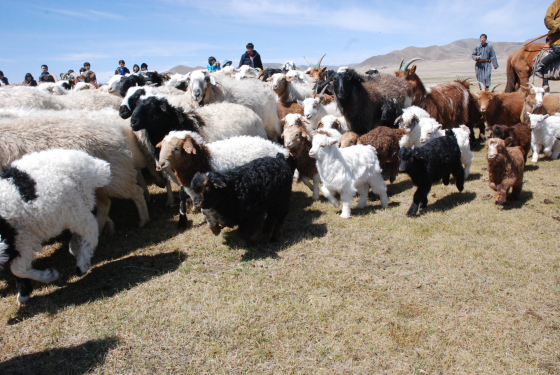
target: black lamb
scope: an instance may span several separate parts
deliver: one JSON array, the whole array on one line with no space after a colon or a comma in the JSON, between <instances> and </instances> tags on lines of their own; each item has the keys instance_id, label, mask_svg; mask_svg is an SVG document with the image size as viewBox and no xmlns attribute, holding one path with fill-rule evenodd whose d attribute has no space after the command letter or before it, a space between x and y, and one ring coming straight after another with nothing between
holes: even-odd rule
<instances>
[{"instance_id":1,"label":"black lamb","mask_svg":"<svg viewBox=\"0 0 560 375\"><path fill-rule=\"evenodd\" d=\"M399 149L399 157L400 161L399 172L407 173L410 177L417 189L414 195L413 202L406 214L410 217L416 217L419 208L428 206L428 195L431 189L432 184L438 182L443 179L443 184L448 185L450 181L450 173L456 178L456 185L459 191L463 191L464 185L464 170L461 161L461 153L457 140L453 131L448 129L445 136L437 138L420 148L408 147Z\"/></svg>"},{"instance_id":2,"label":"black lamb","mask_svg":"<svg viewBox=\"0 0 560 375\"><path fill-rule=\"evenodd\" d=\"M398 129L398 125L395 124L396 119L403 115L404 112L400 106L394 102L385 102L381 107L381 124L391 128Z\"/></svg>"},{"instance_id":3,"label":"black lamb","mask_svg":"<svg viewBox=\"0 0 560 375\"><path fill-rule=\"evenodd\" d=\"M272 77L275 74L280 73L284 73L286 72L281 69L271 68L267 68L261 72L258 77L261 81L266 82L268 78Z\"/></svg>"},{"instance_id":4,"label":"black lamb","mask_svg":"<svg viewBox=\"0 0 560 375\"><path fill-rule=\"evenodd\" d=\"M194 192L194 205L203 209L214 234L218 235L222 227L228 227L239 226L238 235L249 244L256 243L261 229L264 234L272 233L270 241L277 241L281 235L286 217L289 211L293 175L283 155L279 153L276 158L266 157L255 160L243 166L226 171L218 172L197 173L191 183L191 188Z\"/></svg>"}]
</instances>

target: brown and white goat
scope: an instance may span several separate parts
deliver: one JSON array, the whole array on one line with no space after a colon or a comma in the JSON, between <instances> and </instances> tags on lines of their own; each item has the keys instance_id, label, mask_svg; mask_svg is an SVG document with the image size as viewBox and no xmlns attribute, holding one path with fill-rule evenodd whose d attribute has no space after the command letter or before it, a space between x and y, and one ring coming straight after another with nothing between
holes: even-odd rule
<instances>
[{"instance_id":1,"label":"brown and white goat","mask_svg":"<svg viewBox=\"0 0 560 375\"><path fill-rule=\"evenodd\" d=\"M297 103L282 104L284 103L277 103L277 107L278 117L281 121L289 114L298 114L303 116L304 114L304 110L302 106L296 102Z\"/></svg>"},{"instance_id":2,"label":"brown and white goat","mask_svg":"<svg viewBox=\"0 0 560 375\"><path fill-rule=\"evenodd\" d=\"M521 122L530 126L530 120L528 114L526 113L546 115L544 114L553 115L560 111L560 98L554 95L551 95L545 92L548 86L541 87L536 87L529 83L529 87L520 86L526 92L525 103L521 115Z\"/></svg>"},{"instance_id":3,"label":"brown and white goat","mask_svg":"<svg viewBox=\"0 0 560 375\"><path fill-rule=\"evenodd\" d=\"M326 54L324 54L319 60L317 66L315 67L308 58L304 57L307 61L309 63L309 67L306 71L305 73L315 80L317 81L322 80L325 78L325 72L327 68L327 67L320 68L322 67L320 67L322 60Z\"/></svg>"},{"instance_id":4,"label":"brown and white goat","mask_svg":"<svg viewBox=\"0 0 560 375\"><path fill-rule=\"evenodd\" d=\"M507 147L510 143L510 139L505 141L497 138L489 138L486 143L487 149L487 154L489 178L489 187L496 192L494 195L495 201L500 204L506 203L507 198L507 194L510 188L512 189L511 199L519 199L523 184L524 162L523 153L519 147Z\"/></svg>"},{"instance_id":5,"label":"brown and white goat","mask_svg":"<svg viewBox=\"0 0 560 375\"><path fill-rule=\"evenodd\" d=\"M288 77L283 73L278 73L276 74L266 80L272 82L271 90L277 97L277 102L287 105L310 97L313 93L313 85L304 83L296 84L293 77Z\"/></svg>"}]
</instances>

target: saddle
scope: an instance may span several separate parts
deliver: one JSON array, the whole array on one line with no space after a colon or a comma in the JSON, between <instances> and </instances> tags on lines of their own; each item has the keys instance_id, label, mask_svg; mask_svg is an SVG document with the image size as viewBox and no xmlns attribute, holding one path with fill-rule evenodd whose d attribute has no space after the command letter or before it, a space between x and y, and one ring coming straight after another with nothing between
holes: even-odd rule
<instances>
[{"instance_id":1,"label":"saddle","mask_svg":"<svg viewBox=\"0 0 560 375\"><path fill-rule=\"evenodd\" d=\"M539 73L533 73L536 77L552 80L560 80L560 60L556 60L551 64L547 65L543 70L543 74ZM535 69L540 62L547 56L552 52L549 46L545 46L539 53L535 58L533 68L533 72L535 72Z\"/></svg>"}]
</instances>

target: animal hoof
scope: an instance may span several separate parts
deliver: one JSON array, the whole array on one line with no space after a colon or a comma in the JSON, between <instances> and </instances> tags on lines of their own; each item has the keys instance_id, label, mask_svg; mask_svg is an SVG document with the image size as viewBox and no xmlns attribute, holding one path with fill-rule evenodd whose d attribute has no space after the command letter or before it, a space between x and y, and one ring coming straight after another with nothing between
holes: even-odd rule
<instances>
[{"instance_id":1,"label":"animal hoof","mask_svg":"<svg viewBox=\"0 0 560 375\"><path fill-rule=\"evenodd\" d=\"M346 219L350 218L351 216L350 214L346 214L344 213L340 215L341 218Z\"/></svg>"},{"instance_id":2,"label":"animal hoof","mask_svg":"<svg viewBox=\"0 0 560 375\"><path fill-rule=\"evenodd\" d=\"M87 273L89 269L89 267L85 267L84 266L85 270L83 270L79 267L76 267L76 273L78 277L81 277Z\"/></svg>"}]
</instances>

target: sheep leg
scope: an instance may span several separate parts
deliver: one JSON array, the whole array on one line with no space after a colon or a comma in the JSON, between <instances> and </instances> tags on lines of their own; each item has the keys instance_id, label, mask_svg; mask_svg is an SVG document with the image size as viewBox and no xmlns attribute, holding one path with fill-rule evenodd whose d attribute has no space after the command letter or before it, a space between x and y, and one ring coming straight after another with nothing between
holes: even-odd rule
<instances>
[{"instance_id":1,"label":"sheep leg","mask_svg":"<svg viewBox=\"0 0 560 375\"><path fill-rule=\"evenodd\" d=\"M350 218L351 216L350 204L354 195L351 193L345 193L344 191L341 195L342 208L342 212L340 216L342 218ZM367 192L365 195L367 199Z\"/></svg>"},{"instance_id":2,"label":"sheep leg","mask_svg":"<svg viewBox=\"0 0 560 375\"><path fill-rule=\"evenodd\" d=\"M131 199L133 200L137 208L140 218L138 226L143 228L149 220L149 214L147 208L146 200L144 198L143 191L141 187L136 184L133 188L132 195Z\"/></svg>"},{"instance_id":3,"label":"sheep leg","mask_svg":"<svg viewBox=\"0 0 560 375\"><path fill-rule=\"evenodd\" d=\"M321 187L321 192L322 192L324 197L326 197L335 208L339 208L340 204L338 200L333 196L334 192L332 192L327 188L324 186Z\"/></svg>"},{"instance_id":4,"label":"sheep leg","mask_svg":"<svg viewBox=\"0 0 560 375\"><path fill-rule=\"evenodd\" d=\"M143 190L144 198L147 201L145 202L150 202L150 194L148 189L147 184L141 172L142 171L138 171L137 176L137 181L139 185L142 189Z\"/></svg>"},{"instance_id":5,"label":"sheep leg","mask_svg":"<svg viewBox=\"0 0 560 375\"><path fill-rule=\"evenodd\" d=\"M115 230L113 221L108 217L111 205L111 201L107 195L105 189L96 189L96 198L97 219L99 231L106 234L114 234Z\"/></svg>"},{"instance_id":6,"label":"sheep leg","mask_svg":"<svg viewBox=\"0 0 560 375\"><path fill-rule=\"evenodd\" d=\"M512 193L511 195L514 200L515 200L519 199L521 194L522 188L522 184L515 186L512 187Z\"/></svg>"},{"instance_id":7,"label":"sheep leg","mask_svg":"<svg viewBox=\"0 0 560 375\"><path fill-rule=\"evenodd\" d=\"M469 176L470 172L470 168L474 157L471 150L467 149L464 154L462 152L462 156L461 158L464 165L464 177L466 180Z\"/></svg>"},{"instance_id":8,"label":"sheep leg","mask_svg":"<svg viewBox=\"0 0 560 375\"><path fill-rule=\"evenodd\" d=\"M456 181L456 187L458 188L459 192L462 192L464 188L465 174L465 172L461 163L462 162L458 162L454 167L451 172Z\"/></svg>"},{"instance_id":9,"label":"sheep leg","mask_svg":"<svg viewBox=\"0 0 560 375\"><path fill-rule=\"evenodd\" d=\"M304 184L312 191L314 191L314 187L313 186L310 182L309 178L307 176L301 175L301 179Z\"/></svg>"},{"instance_id":10,"label":"sheep leg","mask_svg":"<svg viewBox=\"0 0 560 375\"><path fill-rule=\"evenodd\" d=\"M19 237L16 244L16 249L18 249L20 255L13 260L11 264L11 272L17 277L25 279L31 279L45 283L49 283L59 278L59 274L57 270L53 269L49 269L41 271L32 268L32 263L35 257L35 253L39 253L42 249L41 243L31 238L22 239ZM19 302L25 302L30 296L22 296L24 300ZM20 296L18 296L18 300L20 300Z\"/></svg>"},{"instance_id":11,"label":"sheep leg","mask_svg":"<svg viewBox=\"0 0 560 375\"><path fill-rule=\"evenodd\" d=\"M270 239L271 242L277 242L281 236L283 231L285 221L285 217L283 218L277 218L275 226Z\"/></svg>"},{"instance_id":12,"label":"sheep leg","mask_svg":"<svg viewBox=\"0 0 560 375\"><path fill-rule=\"evenodd\" d=\"M367 203L367 197L369 190L369 186L367 183L358 187L358 193L360 197L358 203L356 207L358 209L364 209Z\"/></svg>"},{"instance_id":13,"label":"sheep leg","mask_svg":"<svg viewBox=\"0 0 560 375\"><path fill-rule=\"evenodd\" d=\"M313 194L312 199L314 200L318 200L319 198L319 192L321 179L320 181L320 176L318 173L313 176Z\"/></svg>"},{"instance_id":14,"label":"sheep leg","mask_svg":"<svg viewBox=\"0 0 560 375\"><path fill-rule=\"evenodd\" d=\"M368 178L368 183L371 188L373 193L379 196L382 208L386 208L388 206L388 202L387 189L386 184L381 174L373 174Z\"/></svg>"},{"instance_id":15,"label":"sheep leg","mask_svg":"<svg viewBox=\"0 0 560 375\"><path fill-rule=\"evenodd\" d=\"M411 217L415 217L417 214L421 204L427 205L427 197L431 189L431 184L424 186L419 186L416 191L413 197L413 202L408 211L407 216Z\"/></svg>"},{"instance_id":16,"label":"sheep leg","mask_svg":"<svg viewBox=\"0 0 560 375\"><path fill-rule=\"evenodd\" d=\"M16 277L16 286L18 290L18 294L17 299L18 304L22 304L26 302L29 298L30 294L32 293L33 289L32 285L29 279Z\"/></svg>"},{"instance_id":17,"label":"sheep leg","mask_svg":"<svg viewBox=\"0 0 560 375\"><path fill-rule=\"evenodd\" d=\"M547 157L551 157L552 153L552 146L548 146L550 147L545 147L543 151L543 152Z\"/></svg>"},{"instance_id":18,"label":"sheep leg","mask_svg":"<svg viewBox=\"0 0 560 375\"><path fill-rule=\"evenodd\" d=\"M552 151L551 158L554 159L558 159L558 158L560 154L560 141L555 141Z\"/></svg>"},{"instance_id":19,"label":"sheep leg","mask_svg":"<svg viewBox=\"0 0 560 375\"><path fill-rule=\"evenodd\" d=\"M390 167L390 183L393 184L398 174L398 162L392 162L389 167Z\"/></svg>"},{"instance_id":20,"label":"sheep leg","mask_svg":"<svg viewBox=\"0 0 560 375\"><path fill-rule=\"evenodd\" d=\"M532 162L534 163L538 162L539 154L541 149L541 145L536 143L532 143L532 151L533 149Z\"/></svg>"},{"instance_id":21,"label":"sheep leg","mask_svg":"<svg viewBox=\"0 0 560 375\"><path fill-rule=\"evenodd\" d=\"M98 227L94 217L89 211L86 210L82 213L83 221L73 223L69 229L79 238L79 247L77 259L77 265L76 269L78 276L85 274L88 270L90 266L90 261L97 246L99 233ZM77 245L74 241L74 236L70 245L71 247Z\"/></svg>"},{"instance_id":22,"label":"sheep leg","mask_svg":"<svg viewBox=\"0 0 560 375\"><path fill-rule=\"evenodd\" d=\"M296 169L294 172L293 179L293 183L298 183L300 179L300 174L298 170Z\"/></svg>"},{"instance_id":23,"label":"sheep leg","mask_svg":"<svg viewBox=\"0 0 560 375\"><path fill-rule=\"evenodd\" d=\"M178 226L179 229L184 229L188 227L190 223L188 219L187 218L186 212L187 198L188 195L186 189L182 186L181 185L180 194L180 210Z\"/></svg>"}]
</instances>

